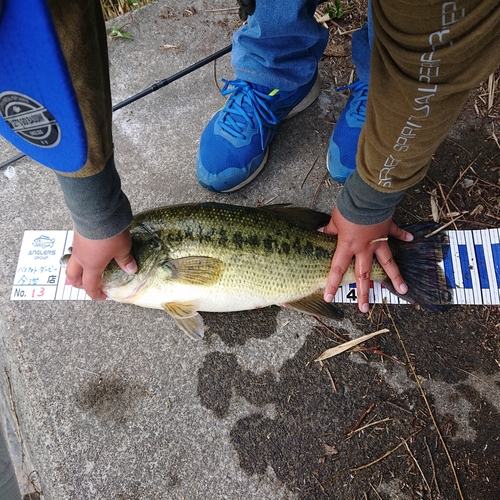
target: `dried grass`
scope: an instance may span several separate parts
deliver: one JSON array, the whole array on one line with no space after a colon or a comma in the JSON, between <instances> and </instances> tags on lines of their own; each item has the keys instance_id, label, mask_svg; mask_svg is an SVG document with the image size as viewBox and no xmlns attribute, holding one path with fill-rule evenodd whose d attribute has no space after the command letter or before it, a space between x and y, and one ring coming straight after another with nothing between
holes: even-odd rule
<instances>
[{"instance_id":1,"label":"dried grass","mask_svg":"<svg viewBox=\"0 0 500 500\"><path fill-rule=\"evenodd\" d=\"M137 9L145 5L153 2L155 0L101 0L101 5L103 14L106 21L127 13Z\"/></svg>"}]
</instances>

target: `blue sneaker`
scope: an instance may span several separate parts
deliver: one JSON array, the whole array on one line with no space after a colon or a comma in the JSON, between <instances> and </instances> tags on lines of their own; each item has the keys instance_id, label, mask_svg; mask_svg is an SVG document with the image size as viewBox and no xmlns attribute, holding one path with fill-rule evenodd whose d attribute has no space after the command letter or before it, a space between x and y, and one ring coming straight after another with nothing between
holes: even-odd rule
<instances>
[{"instance_id":1,"label":"blue sneaker","mask_svg":"<svg viewBox=\"0 0 500 500\"><path fill-rule=\"evenodd\" d=\"M254 179L260 172L266 163L270 144L281 121L296 114L312 104L319 94L322 85L317 72L309 83L292 92L280 91L240 80L224 81L225 85L221 91L222 95L229 95L226 105L214 115L202 134L197 161L197 174L200 184L207 189L216 192L231 192L241 188Z\"/></svg>"},{"instance_id":2,"label":"blue sneaker","mask_svg":"<svg viewBox=\"0 0 500 500\"><path fill-rule=\"evenodd\" d=\"M335 127L330 141L327 158L327 167L330 175L337 183L344 184L349 176L353 173L356 167L356 155L358 146L358 142L361 130L366 120L366 107L368 91L368 86L359 80L357 80L350 85L338 90L343 90L348 88L352 89L353 94L349 99Z\"/></svg>"}]
</instances>

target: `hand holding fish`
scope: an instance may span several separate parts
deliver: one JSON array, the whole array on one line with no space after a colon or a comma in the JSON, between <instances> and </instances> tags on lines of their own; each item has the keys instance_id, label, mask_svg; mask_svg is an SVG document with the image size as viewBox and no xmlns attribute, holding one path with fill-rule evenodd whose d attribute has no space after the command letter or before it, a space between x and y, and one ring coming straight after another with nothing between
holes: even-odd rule
<instances>
[{"instance_id":1,"label":"hand holding fish","mask_svg":"<svg viewBox=\"0 0 500 500\"><path fill-rule=\"evenodd\" d=\"M403 241L412 241L414 236L400 228L390 219L379 224L371 226L360 226L350 222L341 215L336 206L332 213L332 217L329 224L322 230L326 233L338 236L338 243L333 258L324 295L326 301L331 302L353 258L355 259L355 268L356 284L358 292L358 306L361 312L368 312L369 308L370 273L372 269L373 256L375 256L399 293L404 294L409 290L395 262L390 248L386 238L390 236Z\"/></svg>"},{"instance_id":2,"label":"hand holding fish","mask_svg":"<svg viewBox=\"0 0 500 500\"><path fill-rule=\"evenodd\" d=\"M131 274L135 273L137 269L137 265L131 253L132 242L130 232L127 230L111 238L103 240L91 240L84 237L75 231L71 256L68 262L66 270L66 275L71 284L77 288L83 288L88 295L93 299L98 300L105 300L106 296L101 289L101 277L104 270L109 263L114 259L117 263L127 274Z\"/></svg>"}]
</instances>

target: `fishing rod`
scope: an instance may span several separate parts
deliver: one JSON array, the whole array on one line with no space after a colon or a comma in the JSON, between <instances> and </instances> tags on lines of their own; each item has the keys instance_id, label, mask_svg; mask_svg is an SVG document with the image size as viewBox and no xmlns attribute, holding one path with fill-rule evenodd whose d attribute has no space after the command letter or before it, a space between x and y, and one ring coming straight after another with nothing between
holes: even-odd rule
<instances>
[{"instance_id":1,"label":"fishing rod","mask_svg":"<svg viewBox=\"0 0 500 500\"><path fill-rule=\"evenodd\" d=\"M189 74L224 55L228 53L232 50L232 45L229 45L224 48L201 60L171 76L164 79L154 84L148 88L118 103L111 108L113 112L118 110L152 93ZM26 156L25 154L21 153L0 164L0 170L12 164Z\"/></svg>"}]
</instances>

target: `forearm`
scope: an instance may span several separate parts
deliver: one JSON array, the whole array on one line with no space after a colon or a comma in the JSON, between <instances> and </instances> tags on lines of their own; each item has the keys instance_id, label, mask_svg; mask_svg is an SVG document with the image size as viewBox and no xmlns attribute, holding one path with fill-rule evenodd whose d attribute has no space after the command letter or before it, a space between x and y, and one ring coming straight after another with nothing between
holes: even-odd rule
<instances>
[{"instance_id":1,"label":"forearm","mask_svg":"<svg viewBox=\"0 0 500 500\"><path fill-rule=\"evenodd\" d=\"M405 189L417 183L425 176L433 154L454 123L470 91L496 69L500 62L500 4L495 0L450 2L397 2L389 0L374 0L372 4L375 35L372 58L366 122L360 137L357 158L358 182L347 181L339 206L339 210L356 223L364 224L381 222L376 213L369 214L374 195L380 197L379 203L386 203L386 214L394 209L396 199L401 197ZM366 185L356 203L352 202L354 189L359 190L362 183ZM380 206L379 215L385 210Z\"/></svg>"},{"instance_id":2,"label":"forearm","mask_svg":"<svg viewBox=\"0 0 500 500\"><path fill-rule=\"evenodd\" d=\"M132 218L131 206L126 196L122 191L120 179L114 164L113 155L105 165L104 169L95 175L81 178L64 176L56 174L65 198L66 204L70 211L77 232L89 240L100 240L110 238L120 233L130 225Z\"/></svg>"},{"instance_id":3,"label":"forearm","mask_svg":"<svg viewBox=\"0 0 500 500\"><path fill-rule=\"evenodd\" d=\"M365 226L378 224L387 220L393 215L396 206L401 200L404 195L404 191L392 192L387 193L378 191L365 182L361 178L356 170L348 179L343 189L340 193L337 199L337 207L342 216L350 222L356 224Z\"/></svg>"},{"instance_id":4,"label":"forearm","mask_svg":"<svg viewBox=\"0 0 500 500\"><path fill-rule=\"evenodd\" d=\"M132 217L130 203L121 189L121 183L113 160L111 96L108 65L107 42L99 0L49 0L49 5L60 43L69 71L84 123L88 147L87 160L82 169L70 175L56 172L60 184L77 232L86 238L93 240L107 239L120 233L130 225Z\"/></svg>"}]
</instances>

